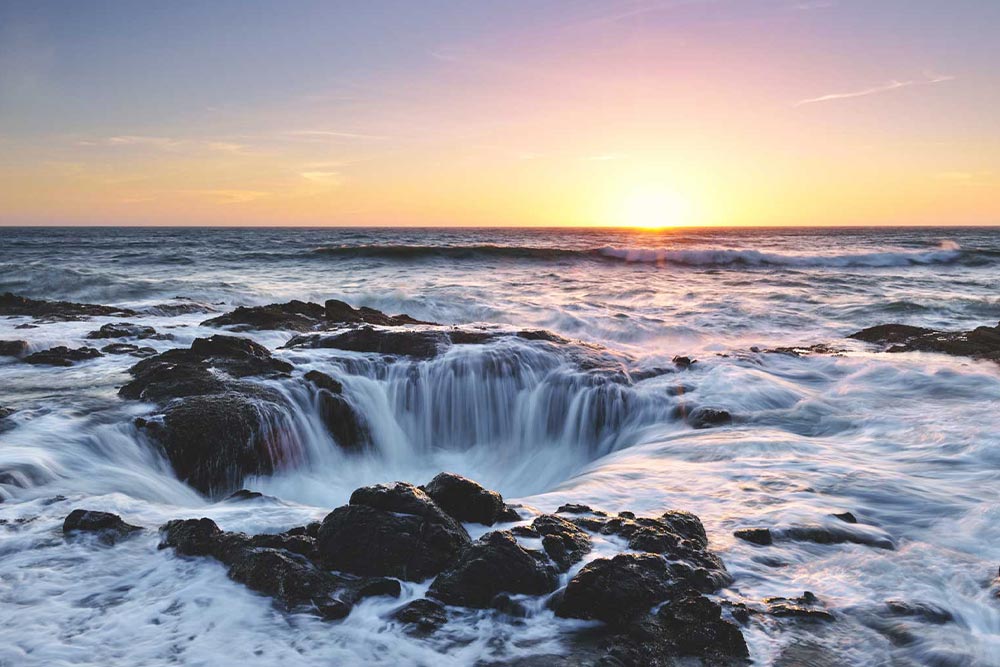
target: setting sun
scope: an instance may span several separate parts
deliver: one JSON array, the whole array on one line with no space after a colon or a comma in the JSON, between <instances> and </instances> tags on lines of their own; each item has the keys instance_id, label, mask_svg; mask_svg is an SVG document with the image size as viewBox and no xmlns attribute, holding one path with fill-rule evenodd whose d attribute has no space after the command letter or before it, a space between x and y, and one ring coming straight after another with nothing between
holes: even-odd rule
<instances>
[{"instance_id":1,"label":"setting sun","mask_svg":"<svg viewBox=\"0 0 1000 667\"><path fill-rule=\"evenodd\" d=\"M636 187L628 193L621 205L621 210L617 224L642 229L658 229L668 227L688 226L692 224L690 203L675 192L667 188L652 186Z\"/></svg>"}]
</instances>

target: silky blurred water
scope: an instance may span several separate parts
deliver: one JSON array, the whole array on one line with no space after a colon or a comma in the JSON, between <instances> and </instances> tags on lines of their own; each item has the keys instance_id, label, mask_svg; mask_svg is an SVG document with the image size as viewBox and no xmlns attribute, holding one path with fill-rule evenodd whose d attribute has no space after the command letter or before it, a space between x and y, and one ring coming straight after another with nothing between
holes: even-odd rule
<instances>
[{"instance_id":1,"label":"silky blurred water","mask_svg":"<svg viewBox=\"0 0 1000 667\"><path fill-rule=\"evenodd\" d=\"M689 371L648 378L628 387L603 385L541 344L513 341L453 350L437 359L385 367L359 354L350 364L323 350L277 350L301 371L313 368L336 374L372 426L377 446L369 457L346 457L327 436L309 399L292 384L275 383L294 406L288 435L301 450L300 464L246 484L281 499L247 505L211 504L180 483L131 421L153 406L123 402L115 394L134 358L109 356L63 370L0 360L0 404L18 409L0 435L0 487L0 624L0 665L466 664L562 650L576 625L541 610L526 624L488 612L471 612L431 639L407 638L387 618L399 601L368 600L340 625L275 611L268 601L227 580L221 564L194 563L157 550L155 530L110 549L63 541L58 525L74 506L110 510L151 529L170 518L209 515L227 529L279 531L323 516L360 484L398 479L422 483L442 469L456 470L544 512L568 501L639 513L683 508L698 513L736 580L722 596L736 600L815 592L838 619L826 625L756 620L746 632L756 664L1000 666L1000 604L991 585L1000 557L1000 367L984 362L926 354L885 354L844 337L865 326L892 321L957 330L1000 321L1000 230L994 229L541 230L0 228L0 289L32 297L115 304L139 309L192 302L223 312L236 305L333 298L445 324L544 328L595 345L633 371L666 366L677 353L699 359ZM869 534L893 540L896 549L783 542L762 549L731 537L742 526L829 525L838 511L853 511ZM85 344L85 333L119 317L23 326L29 318L0 319L0 339L25 338L32 349ZM201 325L206 313L174 315L154 309L140 320L176 337L149 343L163 351L218 331ZM731 427L694 431L674 416L680 405L725 408L738 418ZM936 606L952 615L947 624L886 615L889 599ZM750 350L823 342L844 349L842 355L784 356ZM291 336L287 332L246 333L275 350ZM423 593L416 584L406 588L404 599ZM595 556L622 546L599 543ZM789 656L806 646L809 660Z\"/></svg>"}]
</instances>

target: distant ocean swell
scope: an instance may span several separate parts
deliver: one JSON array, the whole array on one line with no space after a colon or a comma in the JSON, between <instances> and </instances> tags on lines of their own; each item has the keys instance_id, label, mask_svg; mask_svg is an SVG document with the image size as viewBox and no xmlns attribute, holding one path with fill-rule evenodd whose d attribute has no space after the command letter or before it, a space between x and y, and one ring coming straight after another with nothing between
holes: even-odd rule
<instances>
[{"instance_id":1,"label":"distant ocean swell","mask_svg":"<svg viewBox=\"0 0 1000 667\"><path fill-rule=\"evenodd\" d=\"M321 247L312 251L315 255L328 257L380 259L402 261L415 261L433 259L461 260L465 259L530 260L542 261L584 259L595 259L652 264L665 264L685 266L737 266L830 267L896 267L913 265L960 264L984 265L998 260L997 253L963 250L950 243L945 243L936 249L844 254L787 254L747 249L684 249L604 246L590 249L565 249L546 247L489 245L433 246L401 245L377 245Z\"/></svg>"}]
</instances>

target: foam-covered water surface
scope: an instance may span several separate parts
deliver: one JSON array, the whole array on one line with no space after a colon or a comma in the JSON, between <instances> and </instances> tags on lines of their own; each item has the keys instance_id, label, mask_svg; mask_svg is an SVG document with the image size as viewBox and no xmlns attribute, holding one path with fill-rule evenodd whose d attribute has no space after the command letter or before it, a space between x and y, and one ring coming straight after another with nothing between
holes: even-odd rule
<instances>
[{"instance_id":1,"label":"foam-covered water surface","mask_svg":"<svg viewBox=\"0 0 1000 667\"><path fill-rule=\"evenodd\" d=\"M113 354L66 367L36 366L0 356L0 406L15 409L0 425L0 665L256 665L375 664L464 665L565 651L565 635L588 624L560 619L540 605L528 620L469 610L431 637L402 634L390 611L425 592L427 584L404 583L402 599L366 599L341 623L277 611L267 599L229 580L222 564L187 560L157 549L156 527L169 519L208 516L230 531L275 532L320 519L362 485L399 479L422 484L444 469L466 475L535 511L551 511L565 502L651 514L674 508L697 513L735 580L719 596L735 602L814 592L836 619L820 626L758 617L745 631L755 665L796 665L791 646L817 665L936 665L982 667L1000 664L1000 601L994 581L1000 560L1000 366L984 361L922 353L888 354L845 336L870 325L891 322L957 330L1000 321L1000 231L993 229L682 230L658 232L603 230L136 229L0 229L0 293L132 307L141 315L60 322L0 317L0 340L24 339L31 351L96 343L85 336L105 323L132 320L174 337L140 342L161 352L220 331L201 322L234 306L332 298L451 326L503 334L527 328L550 330L570 343L502 335L482 345L456 345L432 359L400 359L324 348L286 347L292 331L243 331L295 366L291 379L263 380L289 406L276 427L288 456L274 474L246 478L244 486L273 496L242 504L211 502L177 479L166 459L135 421L155 408L117 396L135 357ZM370 448L344 452L324 426L315 397L298 378L311 369L333 375L370 432ZM84 539L64 541L60 522L75 507L113 511L148 530L111 548ZM763 548L732 536L741 527L768 527L777 535L796 525L854 531L859 543L819 544L788 539ZM700 407L727 410L733 424L696 430L683 418ZM828 343L837 354L786 355L763 349ZM888 615L887 604L899 602L938 614ZM587 558L622 550L612 536ZM689 369L673 365L676 354L698 359ZM849 527L832 515L845 511L859 519Z\"/></svg>"}]
</instances>

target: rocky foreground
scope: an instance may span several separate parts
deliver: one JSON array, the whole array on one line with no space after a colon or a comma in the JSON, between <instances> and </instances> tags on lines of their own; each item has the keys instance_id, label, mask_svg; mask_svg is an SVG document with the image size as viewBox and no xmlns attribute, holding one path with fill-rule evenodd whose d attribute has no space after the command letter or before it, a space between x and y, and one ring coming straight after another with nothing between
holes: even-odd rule
<instances>
[{"instance_id":1,"label":"rocky foreground","mask_svg":"<svg viewBox=\"0 0 1000 667\"><path fill-rule=\"evenodd\" d=\"M721 559L712 552L702 522L689 512L669 511L658 517L641 518L625 511L614 517L582 505L564 505L556 513L536 515L528 522L498 494L456 474L442 473L422 487L402 482L358 488L347 505L334 509L321 522L291 528L280 534L250 535L225 531L209 518L173 520L160 527L160 549L171 549L181 557L213 559L227 566L229 578L269 597L283 611L309 613L333 621L346 617L358 601L371 596L400 597L400 581L431 582L426 596L398 606L387 619L409 634L428 637L470 609L490 609L511 617L529 617L537 598L558 617L599 621L599 632L582 633L569 649L571 657L545 656L548 664L675 666L682 657L707 666L743 664L749 653L736 617L748 618L708 596L732 581ZM91 535L95 541L111 546L145 530L109 513L75 509L65 520L63 530L69 536ZM595 535L618 537L628 551L606 558L587 560ZM473 541L463 523L508 524ZM243 501L256 495L242 491L231 500ZM540 549L526 547L521 541L540 542Z\"/></svg>"}]
</instances>

